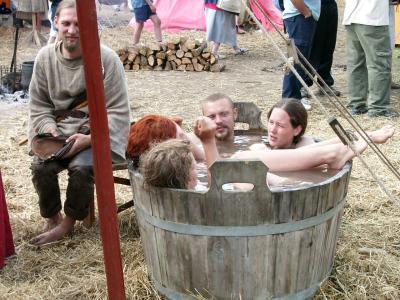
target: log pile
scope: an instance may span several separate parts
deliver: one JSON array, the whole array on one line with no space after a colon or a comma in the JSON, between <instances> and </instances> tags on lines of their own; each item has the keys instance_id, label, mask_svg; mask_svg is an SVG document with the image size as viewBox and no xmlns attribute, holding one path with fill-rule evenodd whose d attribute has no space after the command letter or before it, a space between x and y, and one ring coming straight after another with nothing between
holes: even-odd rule
<instances>
[{"instance_id":1,"label":"log pile","mask_svg":"<svg viewBox=\"0 0 400 300\"><path fill-rule=\"evenodd\" d=\"M142 70L154 70L159 71L164 70L169 71L173 70L184 71L194 71L199 72L203 71L220 72L225 69L225 65L219 63L208 47L206 42L201 42L197 40L188 39L183 37L178 37L163 43L154 43L147 45L138 45L118 50L117 53L126 70L131 70L135 71Z\"/></svg>"}]
</instances>

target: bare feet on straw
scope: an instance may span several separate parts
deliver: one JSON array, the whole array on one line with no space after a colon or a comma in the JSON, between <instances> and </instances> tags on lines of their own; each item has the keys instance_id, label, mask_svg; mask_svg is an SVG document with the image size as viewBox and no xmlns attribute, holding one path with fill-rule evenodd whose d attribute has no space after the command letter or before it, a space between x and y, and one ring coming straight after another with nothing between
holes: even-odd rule
<instances>
[{"instance_id":1,"label":"bare feet on straw","mask_svg":"<svg viewBox=\"0 0 400 300\"><path fill-rule=\"evenodd\" d=\"M58 212L57 214L52 217L47 219L46 222L45 226L43 227L43 231L48 231L54 228L62 222L63 218L61 212Z\"/></svg>"},{"instance_id":2,"label":"bare feet on straw","mask_svg":"<svg viewBox=\"0 0 400 300\"><path fill-rule=\"evenodd\" d=\"M72 232L73 228L74 228L75 220L71 219L71 218L66 216L62 221L62 222L53 228L37 236L36 237L29 241L29 243L33 245L38 246L54 242L61 239L66 235Z\"/></svg>"},{"instance_id":3,"label":"bare feet on straw","mask_svg":"<svg viewBox=\"0 0 400 300\"><path fill-rule=\"evenodd\" d=\"M386 142L387 140L393 136L395 129L396 128L392 125L387 125L377 130L370 132L367 133L370 138L374 143L378 144L382 144Z\"/></svg>"}]
</instances>

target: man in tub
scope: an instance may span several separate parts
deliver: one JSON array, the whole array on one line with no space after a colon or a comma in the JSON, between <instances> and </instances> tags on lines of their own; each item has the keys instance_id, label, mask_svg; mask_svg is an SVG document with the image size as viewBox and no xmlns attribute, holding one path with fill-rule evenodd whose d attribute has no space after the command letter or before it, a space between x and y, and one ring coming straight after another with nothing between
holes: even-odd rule
<instances>
[{"instance_id":1,"label":"man in tub","mask_svg":"<svg viewBox=\"0 0 400 300\"><path fill-rule=\"evenodd\" d=\"M316 143L313 137L304 135L307 125L308 115L304 107L295 100L289 99L283 99L275 104L268 113L268 122L267 126L268 132L268 145L258 144L254 144L249 148L253 150L261 150L267 146L271 149L294 149ZM215 132L216 145L233 143L234 139L234 126L238 113L237 109L234 106L233 101L226 95L221 93L217 93L211 95L202 101L202 114L212 120L216 127ZM383 143L394 134L394 126L386 126L376 131L367 133L374 143ZM193 134L189 134L190 140L197 145L201 145L201 141ZM340 138L333 138L321 143L327 144L341 143Z\"/></svg>"},{"instance_id":2,"label":"man in tub","mask_svg":"<svg viewBox=\"0 0 400 300\"><path fill-rule=\"evenodd\" d=\"M216 125L215 137L218 144L223 143L233 143L234 139L234 127L235 121L238 115L238 111L234 106L233 102L231 98L225 94L221 93L216 93L211 95L206 98L201 102L202 112L203 116L210 118ZM190 134L189 137L194 144L201 145L201 142L195 134Z\"/></svg>"}]
</instances>

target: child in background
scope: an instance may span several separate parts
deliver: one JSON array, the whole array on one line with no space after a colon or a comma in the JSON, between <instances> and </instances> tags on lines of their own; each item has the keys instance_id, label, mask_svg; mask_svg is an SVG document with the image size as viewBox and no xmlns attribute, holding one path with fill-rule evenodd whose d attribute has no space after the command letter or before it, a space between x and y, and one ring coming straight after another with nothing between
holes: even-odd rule
<instances>
[{"instance_id":1,"label":"child in background","mask_svg":"<svg viewBox=\"0 0 400 300\"><path fill-rule=\"evenodd\" d=\"M132 4L134 11L135 19L136 23L135 30L133 37L133 41L134 45L138 43L144 26L144 22L151 18L154 25L154 30L156 39L158 42L162 42L161 27L161 22L159 18L156 14L156 8L153 4L152 0L132 0Z\"/></svg>"}]
</instances>

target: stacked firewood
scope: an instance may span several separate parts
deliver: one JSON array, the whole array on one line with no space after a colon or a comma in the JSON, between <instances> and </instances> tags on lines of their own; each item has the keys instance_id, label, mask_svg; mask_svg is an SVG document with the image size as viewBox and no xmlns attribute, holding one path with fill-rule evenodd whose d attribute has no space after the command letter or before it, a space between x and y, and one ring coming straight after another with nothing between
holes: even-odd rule
<instances>
[{"instance_id":1,"label":"stacked firewood","mask_svg":"<svg viewBox=\"0 0 400 300\"><path fill-rule=\"evenodd\" d=\"M197 40L188 39L183 37L178 37L163 43L154 43L147 45L139 45L118 50L117 53L124 66L125 70L131 70L135 71L142 70L164 70L195 71L199 72L203 71L220 72L225 69L225 65L218 63L217 58L213 55L208 47L206 42L201 42Z\"/></svg>"}]
</instances>

